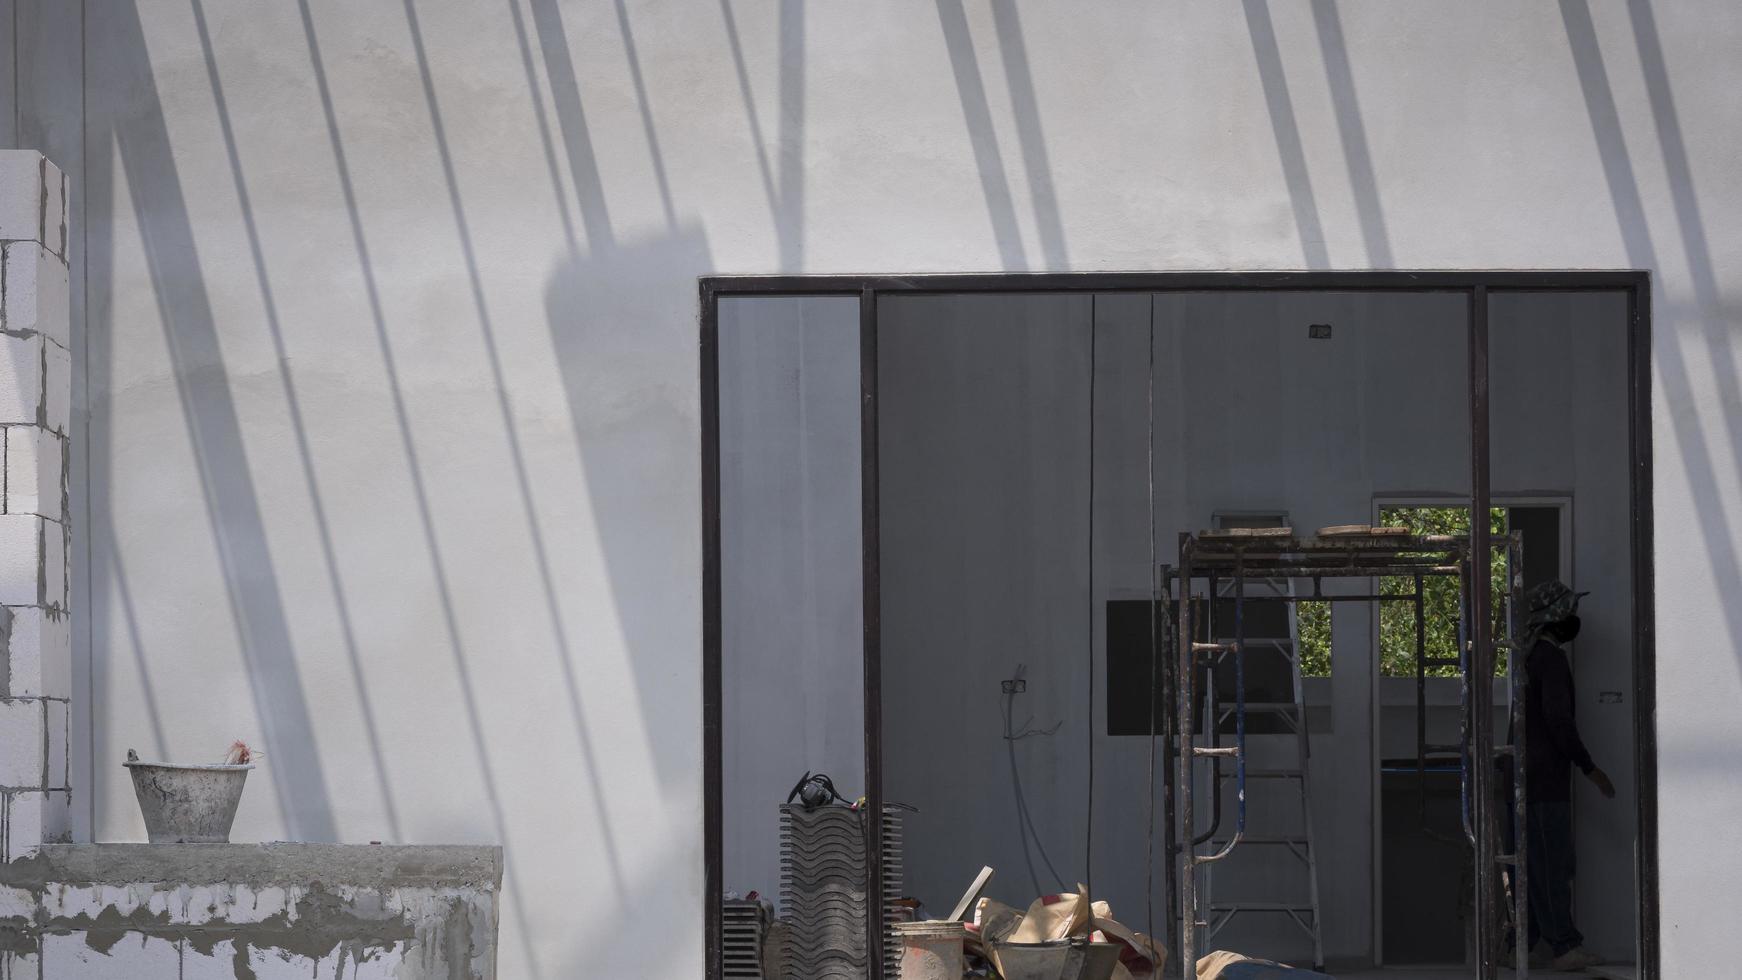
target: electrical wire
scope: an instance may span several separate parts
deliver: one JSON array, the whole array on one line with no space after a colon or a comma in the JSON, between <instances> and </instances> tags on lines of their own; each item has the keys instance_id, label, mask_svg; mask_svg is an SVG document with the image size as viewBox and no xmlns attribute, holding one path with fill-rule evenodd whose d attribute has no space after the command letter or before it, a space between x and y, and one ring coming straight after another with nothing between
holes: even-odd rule
<instances>
[{"instance_id":1,"label":"electrical wire","mask_svg":"<svg viewBox=\"0 0 1742 980\"><path fill-rule=\"evenodd\" d=\"M1091 293L1089 330L1088 497L1087 549L1089 588L1088 640L1086 647L1088 670L1087 775L1087 810L1085 824L1085 877L1083 901L1089 902L1093 893L1093 851L1095 732L1095 624L1097 604L1094 592L1094 514L1095 492L1095 405L1097 364L1096 351L1096 295Z\"/></svg>"},{"instance_id":2,"label":"electrical wire","mask_svg":"<svg viewBox=\"0 0 1742 980\"><path fill-rule=\"evenodd\" d=\"M1025 721L1020 732L1013 730L1014 702L1018 685L1013 682L1003 695L1004 738L1006 742L1023 853L1034 892L1037 896L1043 894L1030 850L1030 840L1055 882L1060 893L1067 890L1062 877L1053 865L1034 825L1021 783L1015 752L1015 742L1037 736L1052 736L1062 725L1062 721L1046 729L1033 729ZM1025 665L1018 663L1011 681L1022 681L1025 674Z\"/></svg>"},{"instance_id":3,"label":"electrical wire","mask_svg":"<svg viewBox=\"0 0 1742 980\"><path fill-rule=\"evenodd\" d=\"M1149 298L1146 392L1146 467L1148 519L1148 564L1151 583L1149 608L1150 630L1149 668L1148 775L1146 799L1146 914L1148 934L1152 941L1155 934L1154 904L1153 900L1155 824L1156 726L1156 676L1158 655L1157 606L1163 599L1160 590L1156 535L1154 450L1154 293Z\"/></svg>"}]
</instances>

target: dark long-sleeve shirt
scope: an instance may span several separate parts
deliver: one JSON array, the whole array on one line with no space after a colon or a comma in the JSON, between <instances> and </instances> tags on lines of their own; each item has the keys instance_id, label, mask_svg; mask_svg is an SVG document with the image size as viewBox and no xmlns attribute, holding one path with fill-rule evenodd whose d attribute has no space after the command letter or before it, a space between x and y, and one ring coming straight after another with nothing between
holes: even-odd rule
<instances>
[{"instance_id":1,"label":"dark long-sleeve shirt","mask_svg":"<svg viewBox=\"0 0 1742 980\"><path fill-rule=\"evenodd\" d=\"M1574 679L1566 653L1548 638L1539 638L1527 658L1528 690L1526 701L1527 746L1527 791L1532 802L1565 802L1571 800L1570 775L1572 765L1589 774L1595 766L1579 734L1575 718L1575 692Z\"/></svg>"}]
</instances>

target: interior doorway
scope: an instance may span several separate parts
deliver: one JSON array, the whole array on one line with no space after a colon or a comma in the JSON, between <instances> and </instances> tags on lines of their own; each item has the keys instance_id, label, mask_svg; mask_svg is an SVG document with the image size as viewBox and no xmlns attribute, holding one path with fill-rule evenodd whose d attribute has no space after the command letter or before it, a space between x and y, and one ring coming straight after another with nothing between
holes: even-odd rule
<instances>
[{"instance_id":1,"label":"interior doorway","mask_svg":"<svg viewBox=\"0 0 1742 980\"><path fill-rule=\"evenodd\" d=\"M1278 511L1303 530L1379 519L1371 509L1387 491L1424 488L1483 512L1496 502L1491 485L1574 490L1591 520L1556 513L1579 554L1626 572L1602 613L1604 636L1623 656L1595 658L1593 696L1623 690L1626 820L1579 821L1580 842L1607 849L1595 889L1625 884L1622 931L1605 932L1651 976L1655 949L1649 712L1649 521L1648 446L1643 441L1644 278L1635 274L1082 276L706 280L703 293L704 478L717 488L708 498L709 867L713 895L744 889L726 880L723 842L742 815L720 804L744 786L725 750L735 721L720 709L749 676L722 638L722 528L733 521L720 493L725 379L722 304L729 299L836 295L840 330L857 333L853 416L830 415L859 452L857 582L858 660L832 675L857 682L860 699L833 721L859 724L862 771L856 779L873 808L891 799L920 804L906 834L905 889L931 909L948 902L983 859L1018 896L1084 880L1123 915L1147 926L1145 906L1158 906L1156 936L1170 940L1179 926L1165 882L1179 855L1177 832L1135 861L1171 810L1166 758L1151 789L1148 746L1162 736L1144 715L1168 709L1162 692L1133 672L1113 694L1118 645L1151 640L1155 571L1179 532L1212 527L1218 514ZM1385 930L1383 737L1382 640L1361 613L1327 608L1287 627L1304 663L1321 627L1332 636L1320 672L1303 677L1303 717L1332 789L1315 800L1324 853L1372 855L1337 873L1339 917L1323 916L1333 963L1391 962ZM1252 950L1299 961L1287 924L1252 921L1223 937ZM1226 867L1221 893L1277 885L1278 867L1258 858L1252 868ZM1546 351L1571 351L1573 384L1545 384L1538 373ZM1597 411L1594 436L1572 424L1597 392L1620 411ZM1252 732L1252 765L1281 750L1281 733ZM1603 322L1605 342L1564 346L1567 336ZM882 942L877 908L867 913L866 945ZM1519 499L1507 526L1541 517ZM710 949L719 949L721 912L710 908ZM1540 445L1549 417L1564 444ZM831 509L837 534L854 508ZM1582 471L1602 487L1573 486ZM1253 796L1254 821L1270 811Z\"/></svg>"},{"instance_id":2,"label":"interior doorway","mask_svg":"<svg viewBox=\"0 0 1742 980\"><path fill-rule=\"evenodd\" d=\"M1397 597L1375 604L1372 627L1379 654L1375 679L1374 767L1376 771L1374 857L1380 900L1375 903L1378 964L1414 967L1458 967L1470 957L1463 905L1471 885L1456 836L1462 818L1458 758L1427 751L1425 746L1457 743L1459 682L1452 668L1429 668L1419 697L1415 692L1409 583L1394 579L1374 581L1376 592ZM1557 579L1576 589L1572 559L1572 498L1568 495L1495 494L1488 521L1496 538L1517 531L1523 540L1522 592ZM1445 497L1393 494L1374 500L1374 526L1403 526L1419 533L1467 533L1471 522L1467 502ZM1427 648L1431 656L1444 656L1456 648L1456 624L1446 613L1456 600L1448 582L1428 584ZM1504 631L1507 569L1497 560L1493 579L1497 629ZM1508 690L1501 673L1493 681L1496 730L1506 728Z\"/></svg>"}]
</instances>

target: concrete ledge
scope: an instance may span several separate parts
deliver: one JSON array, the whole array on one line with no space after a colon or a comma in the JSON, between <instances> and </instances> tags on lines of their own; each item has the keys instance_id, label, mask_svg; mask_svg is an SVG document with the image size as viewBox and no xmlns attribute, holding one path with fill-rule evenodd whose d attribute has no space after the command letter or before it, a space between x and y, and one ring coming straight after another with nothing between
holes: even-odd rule
<instances>
[{"instance_id":1,"label":"concrete ledge","mask_svg":"<svg viewBox=\"0 0 1742 980\"><path fill-rule=\"evenodd\" d=\"M117 885L152 882L192 885L226 884L347 886L379 889L408 887L497 889L503 873L502 849L497 846L439 845L364 845L272 843L268 844L75 844L42 846L36 858L0 867L0 883L25 888L50 882L73 885Z\"/></svg>"},{"instance_id":2,"label":"concrete ledge","mask_svg":"<svg viewBox=\"0 0 1742 980\"><path fill-rule=\"evenodd\" d=\"M189 980L193 978L364 977L389 980L494 980L502 859L499 846L403 846L276 843L209 845L89 844L45 846L29 857L0 865L0 977L47 976L72 980L125 977L135 980Z\"/></svg>"}]
</instances>

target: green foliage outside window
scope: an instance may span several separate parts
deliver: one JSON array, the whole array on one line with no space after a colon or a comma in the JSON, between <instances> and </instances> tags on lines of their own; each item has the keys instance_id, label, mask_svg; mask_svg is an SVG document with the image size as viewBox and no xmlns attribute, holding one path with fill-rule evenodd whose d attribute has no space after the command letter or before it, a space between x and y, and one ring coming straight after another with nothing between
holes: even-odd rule
<instances>
[{"instance_id":1,"label":"green foliage outside window","mask_svg":"<svg viewBox=\"0 0 1742 980\"><path fill-rule=\"evenodd\" d=\"M1296 604L1297 635L1302 676L1329 677L1331 670L1331 603L1319 601L1301 601Z\"/></svg>"},{"instance_id":2,"label":"green foliage outside window","mask_svg":"<svg viewBox=\"0 0 1742 980\"><path fill-rule=\"evenodd\" d=\"M1424 583L1425 646L1427 658L1457 658L1459 580L1453 576L1428 577ZM1380 603L1380 672L1382 676L1415 676L1415 626L1413 604L1408 598ZM1469 509L1455 507L1395 507L1381 510L1381 525L1389 527L1408 527L1415 535L1446 535L1467 536L1470 532ZM1496 637L1505 633L1506 556L1503 549L1494 549L1491 555L1491 607ZM1395 577L1380 580L1380 594L1407 596L1414 592L1413 580ZM1490 508L1490 532L1498 536L1507 532L1507 517L1505 508ZM1426 670L1427 676L1456 677L1459 671L1453 667L1437 667ZM1498 658L1497 673L1503 673L1504 658Z\"/></svg>"},{"instance_id":3,"label":"green foliage outside window","mask_svg":"<svg viewBox=\"0 0 1742 980\"><path fill-rule=\"evenodd\" d=\"M1395 577L1381 579L1379 595L1397 595L1399 599L1380 602L1380 673L1384 676L1415 676L1415 628L1413 603L1408 597L1415 591L1411 578ZM1459 581L1454 577L1428 577L1424 585L1425 649L1427 658L1456 658L1457 652ZM1297 607L1297 631L1302 674L1306 676L1330 676L1331 661L1331 602L1298 602ZM1413 535L1469 535L1470 529L1468 508L1413 506L1383 508L1379 524L1388 527L1408 527ZM1506 562L1504 549L1494 549L1491 568L1492 602L1495 636L1504 635ZM1507 532L1506 509L1493 507L1490 512L1490 530L1497 535ZM1428 676L1456 677L1458 672L1450 666L1427 669ZM1504 673L1504 658L1498 658L1496 673Z\"/></svg>"}]
</instances>

